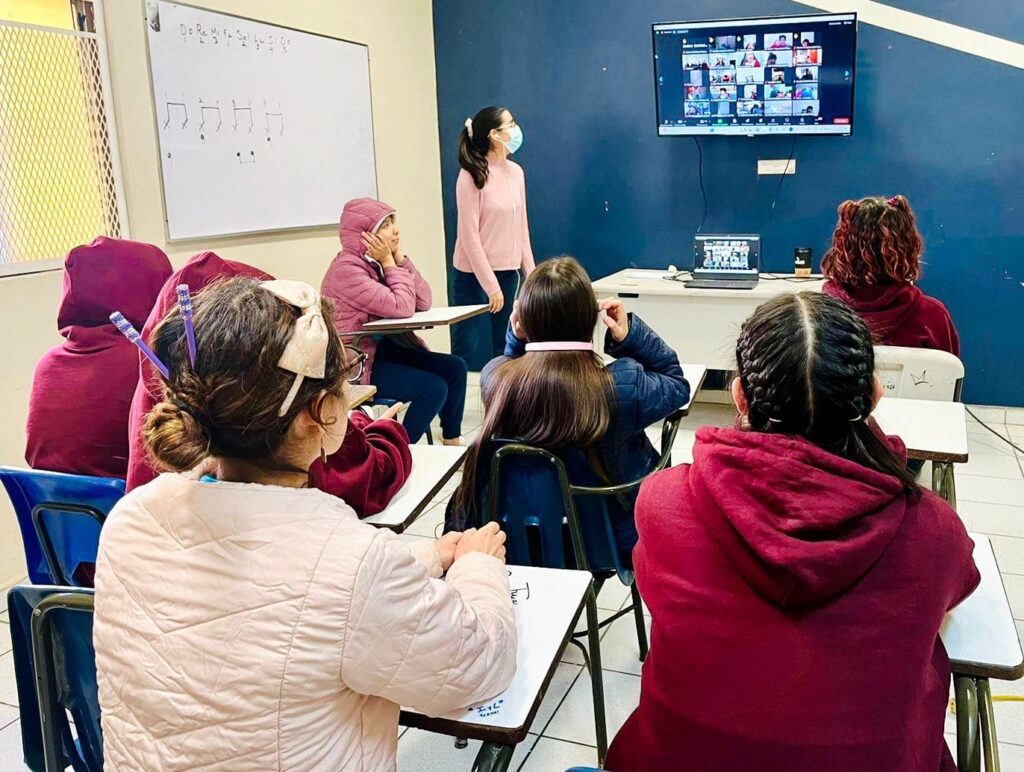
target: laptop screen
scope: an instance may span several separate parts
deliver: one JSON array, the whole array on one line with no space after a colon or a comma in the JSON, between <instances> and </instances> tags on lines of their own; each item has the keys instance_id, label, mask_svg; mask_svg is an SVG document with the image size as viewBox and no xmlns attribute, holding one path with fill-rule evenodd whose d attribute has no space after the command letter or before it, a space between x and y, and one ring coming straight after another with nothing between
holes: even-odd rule
<instances>
[{"instance_id":1,"label":"laptop screen","mask_svg":"<svg viewBox=\"0 0 1024 772\"><path fill-rule=\"evenodd\" d=\"M720 276L724 278L757 277L759 269L760 245L760 235L725 235L699 235L695 237L694 274L705 276Z\"/></svg>"}]
</instances>

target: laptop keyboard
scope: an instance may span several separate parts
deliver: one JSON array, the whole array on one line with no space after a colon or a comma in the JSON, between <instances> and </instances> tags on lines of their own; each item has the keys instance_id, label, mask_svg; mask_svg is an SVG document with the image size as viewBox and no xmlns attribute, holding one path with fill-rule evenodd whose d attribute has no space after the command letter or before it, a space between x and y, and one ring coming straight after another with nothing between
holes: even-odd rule
<instances>
[{"instance_id":1,"label":"laptop keyboard","mask_svg":"<svg viewBox=\"0 0 1024 772\"><path fill-rule=\"evenodd\" d=\"M684 283L684 287L691 288L722 289L725 290L752 290L758 282L720 280L694 279Z\"/></svg>"}]
</instances>

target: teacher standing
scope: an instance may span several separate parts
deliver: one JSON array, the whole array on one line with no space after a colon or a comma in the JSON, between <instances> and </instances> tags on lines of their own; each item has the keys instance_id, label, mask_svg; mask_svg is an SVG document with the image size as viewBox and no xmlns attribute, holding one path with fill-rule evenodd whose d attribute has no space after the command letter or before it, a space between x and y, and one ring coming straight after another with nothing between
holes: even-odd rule
<instances>
[{"instance_id":1,"label":"teacher standing","mask_svg":"<svg viewBox=\"0 0 1024 772\"><path fill-rule=\"evenodd\" d=\"M451 302L455 305L488 304L490 313L455 325L452 334L453 353L465 360L470 370L479 371L490 359L503 353L508 322L523 273L528 275L535 266L530 240L526 207L525 177L521 167L508 158L522 146L523 134L512 115L505 107L484 107L466 122L459 141L459 160L461 169L456 185L456 199L458 214Z\"/></svg>"}]
</instances>

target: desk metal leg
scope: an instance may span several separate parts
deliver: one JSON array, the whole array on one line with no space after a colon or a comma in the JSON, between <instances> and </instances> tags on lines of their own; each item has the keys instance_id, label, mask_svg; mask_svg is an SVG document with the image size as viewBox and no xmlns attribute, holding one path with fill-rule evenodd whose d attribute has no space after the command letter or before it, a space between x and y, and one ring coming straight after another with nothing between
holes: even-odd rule
<instances>
[{"instance_id":1,"label":"desk metal leg","mask_svg":"<svg viewBox=\"0 0 1024 772\"><path fill-rule=\"evenodd\" d=\"M959 772L980 772L981 757L977 685L973 678L963 675L954 675L954 682L956 701L957 743L957 763Z\"/></svg>"},{"instance_id":2,"label":"desk metal leg","mask_svg":"<svg viewBox=\"0 0 1024 772\"><path fill-rule=\"evenodd\" d=\"M953 464L949 462L933 462L932 469L932 490L936 492L941 496L955 509L956 507L956 495Z\"/></svg>"},{"instance_id":3,"label":"desk metal leg","mask_svg":"<svg viewBox=\"0 0 1024 772\"><path fill-rule=\"evenodd\" d=\"M989 681L985 678L976 679L978 704L980 719L980 732L986 772L1000 772L1000 765L993 703Z\"/></svg>"},{"instance_id":4,"label":"desk metal leg","mask_svg":"<svg viewBox=\"0 0 1024 772\"><path fill-rule=\"evenodd\" d=\"M603 767L608 745L603 684L603 676L600 646L600 633L596 603L596 593L592 588L586 602L587 623L590 654L590 675L592 683L593 704L595 717L595 732L599 766Z\"/></svg>"},{"instance_id":5,"label":"desk metal leg","mask_svg":"<svg viewBox=\"0 0 1024 772\"><path fill-rule=\"evenodd\" d=\"M474 761L472 768L473 772L506 772L510 765L514 752L514 746L504 745L493 743L483 743Z\"/></svg>"}]
</instances>

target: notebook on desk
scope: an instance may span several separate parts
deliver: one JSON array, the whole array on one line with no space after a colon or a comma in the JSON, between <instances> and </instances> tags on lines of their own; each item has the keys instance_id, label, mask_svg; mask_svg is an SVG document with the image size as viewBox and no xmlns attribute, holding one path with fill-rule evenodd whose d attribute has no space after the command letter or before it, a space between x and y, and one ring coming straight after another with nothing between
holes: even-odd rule
<instances>
[{"instance_id":1,"label":"notebook on desk","mask_svg":"<svg viewBox=\"0 0 1024 772\"><path fill-rule=\"evenodd\" d=\"M753 289L759 281L760 236L747 234L708 234L695 236L693 279L685 283L685 287L716 289Z\"/></svg>"}]
</instances>

